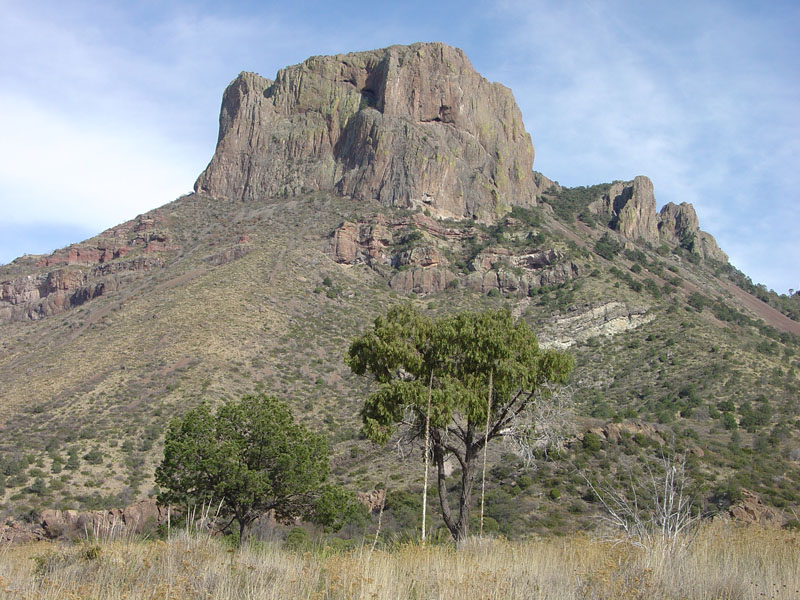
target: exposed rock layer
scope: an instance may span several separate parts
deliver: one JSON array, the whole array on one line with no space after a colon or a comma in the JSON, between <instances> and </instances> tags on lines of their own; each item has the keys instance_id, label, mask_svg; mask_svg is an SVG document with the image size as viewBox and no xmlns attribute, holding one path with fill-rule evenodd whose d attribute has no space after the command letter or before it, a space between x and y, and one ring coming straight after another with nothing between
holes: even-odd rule
<instances>
[{"instance_id":1,"label":"exposed rock layer","mask_svg":"<svg viewBox=\"0 0 800 600\"><path fill-rule=\"evenodd\" d=\"M541 337L541 346L563 349L596 336L612 336L625 331L637 328L653 320L655 315L647 312L645 307L632 307L617 301L612 301L596 306L586 306L573 310L565 316L557 318L543 326Z\"/></svg>"},{"instance_id":2,"label":"exposed rock layer","mask_svg":"<svg viewBox=\"0 0 800 600\"><path fill-rule=\"evenodd\" d=\"M346 265L366 264L381 272L380 265L392 266L401 270L389 274L389 287L400 293L430 294L439 292L454 284L463 285L477 292L486 293L495 290L511 295L527 296L532 289L561 284L579 275L580 267L555 249L549 248L518 254L501 247L493 247L477 254L469 263L470 273L460 275L451 266L445 251L448 242L486 237L475 228L450 229L421 213L391 221L381 214L357 222L343 222L331 235L327 254L338 263ZM419 237L412 246L406 246L401 232L418 231Z\"/></svg>"},{"instance_id":3,"label":"exposed rock layer","mask_svg":"<svg viewBox=\"0 0 800 600\"><path fill-rule=\"evenodd\" d=\"M164 261L157 253L176 249L156 214L151 213L106 231L92 240L58 250L47 256L25 256L15 262L30 266L30 273L0 282L0 322L34 320L57 314L118 289L126 275L145 272L164 266Z\"/></svg>"}]
</instances>

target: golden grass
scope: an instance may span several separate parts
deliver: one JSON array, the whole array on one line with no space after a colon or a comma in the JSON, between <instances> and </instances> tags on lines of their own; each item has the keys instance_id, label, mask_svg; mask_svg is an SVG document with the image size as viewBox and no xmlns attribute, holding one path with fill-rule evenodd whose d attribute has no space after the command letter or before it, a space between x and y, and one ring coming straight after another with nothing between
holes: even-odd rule
<instances>
[{"instance_id":1,"label":"golden grass","mask_svg":"<svg viewBox=\"0 0 800 600\"><path fill-rule=\"evenodd\" d=\"M390 551L369 552L369 545L347 553L316 552L301 554L286 551L276 544L259 544L233 551L216 539L182 533L167 542L122 540L92 544L58 545L45 543L0 549L0 597L26 600L107 599L114 600L212 598L223 600L244 599L476 599L711 599L727 600L773 598L786 600L800 598L800 534L718 523L705 526L686 554L676 557L597 540L583 535L518 542L498 540L474 541L459 550L445 546L404 545Z\"/></svg>"}]
</instances>

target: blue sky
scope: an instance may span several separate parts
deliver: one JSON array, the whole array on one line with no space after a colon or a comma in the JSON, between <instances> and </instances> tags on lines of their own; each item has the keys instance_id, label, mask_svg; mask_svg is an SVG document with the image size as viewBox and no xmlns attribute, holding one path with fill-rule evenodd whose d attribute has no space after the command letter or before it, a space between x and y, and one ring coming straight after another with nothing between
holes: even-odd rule
<instances>
[{"instance_id":1,"label":"blue sky","mask_svg":"<svg viewBox=\"0 0 800 600\"><path fill-rule=\"evenodd\" d=\"M800 2L604 2L530 1L365 3L361 2L107 2L3 0L0 41L0 264L24 253L42 253L85 238L186 193L213 154L221 93L238 72L248 69L271 79L279 68L315 55L371 49L397 43L438 40L464 49L478 72L513 89L536 149L535 169L566 185L586 185L647 174L653 181L658 203L693 202L703 228L713 234L738 269L779 292L800 288L799 206L800 169Z\"/></svg>"}]
</instances>

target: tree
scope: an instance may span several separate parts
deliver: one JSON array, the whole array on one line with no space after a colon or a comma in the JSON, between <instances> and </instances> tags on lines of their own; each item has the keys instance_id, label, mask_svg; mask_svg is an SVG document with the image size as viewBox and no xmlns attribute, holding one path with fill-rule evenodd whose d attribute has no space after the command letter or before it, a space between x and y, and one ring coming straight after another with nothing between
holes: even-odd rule
<instances>
[{"instance_id":1,"label":"tree","mask_svg":"<svg viewBox=\"0 0 800 600\"><path fill-rule=\"evenodd\" d=\"M296 423L289 408L276 398L263 395L246 395L240 401L226 400L214 414L205 403L171 422L165 436L164 458L156 471L156 482L160 487L159 502L163 504L222 503L220 513L224 518L231 517L224 530L235 520L239 526L240 541L244 541L249 525L263 513L274 509L277 519L301 517L311 518L325 525L335 525L339 517L352 508L344 491L324 485L329 473L329 446L325 439Z\"/></svg>"},{"instance_id":2,"label":"tree","mask_svg":"<svg viewBox=\"0 0 800 600\"><path fill-rule=\"evenodd\" d=\"M662 454L660 459L645 461L645 472L634 477L630 470L620 469L617 475L623 480L613 481L608 480L593 481L585 473L581 475L592 493L604 510L601 520L614 531L620 532L632 544L652 551L659 550L670 555L683 551L693 542L700 517L692 484L687 468L687 461L685 455ZM623 477L627 471L627 482Z\"/></svg>"},{"instance_id":3,"label":"tree","mask_svg":"<svg viewBox=\"0 0 800 600\"><path fill-rule=\"evenodd\" d=\"M347 362L353 372L360 375L371 374L380 386L365 402L362 413L365 434L375 443L386 443L399 428L411 439L424 438L428 398L430 393L430 451L437 469L438 492L443 519L455 541L461 543L468 535L472 490L479 453L491 440L508 435L516 417L538 399L537 393L546 382L564 383L573 366L573 359L567 354L551 350L541 351L535 336L524 321L514 322L509 311L466 312L435 320L420 314L409 305L394 308L374 322L374 327L352 341ZM445 463L450 456L456 457L461 469L461 488L459 493L457 513L452 509L446 484Z\"/></svg>"}]
</instances>

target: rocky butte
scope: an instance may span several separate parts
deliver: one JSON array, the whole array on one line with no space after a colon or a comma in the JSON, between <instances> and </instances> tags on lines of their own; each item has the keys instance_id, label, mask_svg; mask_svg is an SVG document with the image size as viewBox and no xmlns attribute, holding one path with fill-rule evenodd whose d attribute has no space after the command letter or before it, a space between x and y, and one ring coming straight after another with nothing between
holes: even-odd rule
<instances>
[{"instance_id":1,"label":"rocky butte","mask_svg":"<svg viewBox=\"0 0 800 600\"><path fill-rule=\"evenodd\" d=\"M535 207L542 192L560 187L533 169L534 149L511 91L501 84L489 82L476 72L462 50L440 43L421 43L333 56L317 56L279 71L274 81L244 71L224 90L216 152L194 186L197 194L216 199L252 203L268 198L291 197L313 191L329 192L359 202L406 209L425 209L414 221L434 238L447 239L465 235L438 225L436 218L467 219L489 224L497 222L515 206ZM165 266L162 257L178 249L159 210L102 233L97 238L42 257L26 257L16 262L31 269L0 282L0 321L42 319L125 287L133 274ZM626 240L683 245L701 256L728 262L711 235L701 231L692 205L666 204L658 214L651 180L639 176L631 182L618 182L588 207ZM395 230L409 223L389 223L382 217L363 223L344 223L333 235L330 255L341 264L361 262L414 267L391 278L390 286L400 292L432 293L445 289L456 277L442 252L430 246L401 257L385 252ZM562 283L578 274L577 266L550 250L530 256L482 255L465 284L481 293L493 289L526 295L531 288ZM222 264L251 250L241 243L221 254L207 258L211 264ZM501 259L524 271L524 276L492 271L492 266Z\"/></svg>"},{"instance_id":2,"label":"rocky butte","mask_svg":"<svg viewBox=\"0 0 800 600\"><path fill-rule=\"evenodd\" d=\"M534 149L511 91L498 83L490 83L476 72L462 50L439 43L396 46L374 51L312 58L278 72L274 82L249 72L240 74L226 89L223 99L217 150L211 162L195 184L196 192L217 197L250 201L264 197L299 194L309 190L327 190L358 200L377 199L382 205L406 208L425 207L435 216L491 222L506 213L512 205L535 206L537 191L532 172Z\"/></svg>"}]
</instances>

